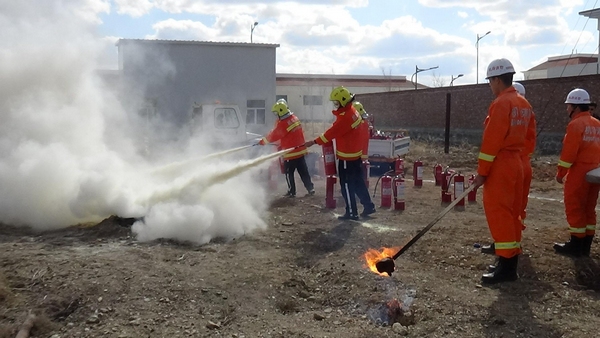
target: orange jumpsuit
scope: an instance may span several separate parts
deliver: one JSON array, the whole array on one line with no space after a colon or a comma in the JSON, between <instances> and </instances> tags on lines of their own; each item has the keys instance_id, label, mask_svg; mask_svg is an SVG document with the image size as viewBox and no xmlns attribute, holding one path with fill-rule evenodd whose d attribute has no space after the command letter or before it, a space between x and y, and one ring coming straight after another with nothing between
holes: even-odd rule
<instances>
[{"instance_id":1,"label":"orange jumpsuit","mask_svg":"<svg viewBox=\"0 0 600 338\"><path fill-rule=\"evenodd\" d=\"M518 95L515 89L511 86L500 93L490 106L484 125L484 129L478 161L478 174L486 178L483 191L483 203L489 229L494 240L496 254L505 258L510 258L521 253L520 243L521 241L522 225L519 217L522 205L523 177L523 172L520 154L524 147L528 127L532 113L532 109L528 102Z\"/></svg>"},{"instance_id":2,"label":"orange jumpsuit","mask_svg":"<svg viewBox=\"0 0 600 338\"><path fill-rule=\"evenodd\" d=\"M374 207L365 185L361 165L361 159L363 146L359 125L363 122L361 117L350 102L345 107L341 107L332 113L337 117L332 126L321 135L314 140L317 144L322 145L336 139L336 155L338 159L338 172L342 193L346 206L346 215L358 216L356 197L357 194L359 199L365 206Z\"/></svg>"},{"instance_id":3,"label":"orange jumpsuit","mask_svg":"<svg viewBox=\"0 0 600 338\"><path fill-rule=\"evenodd\" d=\"M587 182L585 178L586 173L598 167L600 163L600 122L594 118L586 111L573 116L567 127L557 171L557 178L564 178L564 202L567 221L569 225L569 231L573 236L582 238L588 235L594 236L596 225L596 214L595 209L600 189L600 185Z\"/></svg>"},{"instance_id":4,"label":"orange jumpsuit","mask_svg":"<svg viewBox=\"0 0 600 338\"><path fill-rule=\"evenodd\" d=\"M302 157L308 152L305 146L305 139L300 121L292 112L289 117L277 121L273 129L264 137L259 141L259 145L263 145L280 141L280 149L296 148L295 149L283 155L284 160L290 160Z\"/></svg>"},{"instance_id":5,"label":"orange jumpsuit","mask_svg":"<svg viewBox=\"0 0 600 338\"><path fill-rule=\"evenodd\" d=\"M362 146L362 154L361 158L364 160L368 160L368 151L370 135L370 129L369 122L366 120L364 118L358 127L360 134L360 138Z\"/></svg>"},{"instance_id":6,"label":"orange jumpsuit","mask_svg":"<svg viewBox=\"0 0 600 338\"><path fill-rule=\"evenodd\" d=\"M521 154L521 160L523 168L523 189L522 206L520 209L520 217L523 231L526 227L524 222L527 216L526 211L532 176L532 170L530 158L535 149L536 143L536 122L534 113L532 111L530 122L529 120L525 141L525 145Z\"/></svg>"}]
</instances>

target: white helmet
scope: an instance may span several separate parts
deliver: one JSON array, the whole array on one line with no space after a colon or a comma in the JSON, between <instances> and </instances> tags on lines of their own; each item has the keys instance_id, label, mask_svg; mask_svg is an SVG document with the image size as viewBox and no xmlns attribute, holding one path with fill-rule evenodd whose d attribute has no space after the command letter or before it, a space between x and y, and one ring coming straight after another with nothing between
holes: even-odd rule
<instances>
[{"instance_id":1,"label":"white helmet","mask_svg":"<svg viewBox=\"0 0 600 338\"><path fill-rule=\"evenodd\" d=\"M589 94L586 90L578 88L575 89L571 91L570 91L565 102L565 103L572 104L589 104L591 103Z\"/></svg>"},{"instance_id":2,"label":"white helmet","mask_svg":"<svg viewBox=\"0 0 600 338\"><path fill-rule=\"evenodd\" d=\"M487 79L505 74L514 74L516 73L512 64L509 60L503 58L501 59L496 59L490 63L487 69L487 74L486 79Z\"/></svg>"},{"instance_id":3,"label":"white helmet","mask_svg":"<svg viewBox=\"0 0 600 338\"><path fill-rule=\"evenodd\" d=\"M525 89L523 85L517 82L514 82L513 85L517 92L524 97L525 97L525 93L526 93Z\"/></svg>"}]
</instances>

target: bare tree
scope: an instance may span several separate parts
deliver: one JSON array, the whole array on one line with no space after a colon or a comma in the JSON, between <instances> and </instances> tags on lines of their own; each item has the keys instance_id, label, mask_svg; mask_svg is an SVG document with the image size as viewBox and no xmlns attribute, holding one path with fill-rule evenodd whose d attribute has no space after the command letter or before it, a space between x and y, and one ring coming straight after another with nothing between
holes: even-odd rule
<instances>
[{"instance_id":1,"label":"bare tree","mask_svg":"<svg viewBox=\"0 0 600 338\"><path fill-rule=\"evenodd\" d=\"M432 78L433 87L444 87L446 83L446 80L439 75L438 76L435 72L431 72L433 73Z\"/></svg>"},{"instance_id":2,"label":"bare tree","mask_svg":"<svg viewBox=\"0 0 600 338\"><path fill-rule=\"evenodd\" d=\"M384 67L382 65L380 68L382 72L382 74L385 80L387 80L388 86L388 91L392 91L392 72L391 68L388 68L388 72L386 75L386 71Z\"/></svg>"}]
</instances>

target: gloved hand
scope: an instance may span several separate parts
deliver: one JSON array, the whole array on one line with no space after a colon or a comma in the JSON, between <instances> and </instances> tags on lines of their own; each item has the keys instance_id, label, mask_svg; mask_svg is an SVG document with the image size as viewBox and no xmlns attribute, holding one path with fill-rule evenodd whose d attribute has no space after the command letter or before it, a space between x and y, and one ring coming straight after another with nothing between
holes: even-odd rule
<instances>
[{"instance_id":1,"label":"gloved hand","mask_svg":"<svg viewBox=\"0 0 600 338\"><path fill-rule=\"evenodd\" d=\"M310 147L315 144L315 141L313 140L309 141L308 140L305 144L305 145L307 148Z\"/></svg>"}]
</instances>

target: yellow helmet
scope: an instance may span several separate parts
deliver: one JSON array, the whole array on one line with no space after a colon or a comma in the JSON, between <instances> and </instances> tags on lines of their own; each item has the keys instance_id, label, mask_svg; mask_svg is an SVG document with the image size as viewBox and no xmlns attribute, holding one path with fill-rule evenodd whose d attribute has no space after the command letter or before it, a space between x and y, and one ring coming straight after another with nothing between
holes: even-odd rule
<instances>
[{"instance_id":1,"label":"yellow helmet","mask_svg":"<svg viewBox=\"0 0 600 338\"><path fill-rule=\"evenodd\" d=\"M342 107L346 106L346 105L353 97L353 96L349 91L349 90L342 86L340 86L333 89L330 95L330 100L333 101L338 101Z\"/></svg>"},{"instance_id":2,"label":"yellow helmet","mask_svg":"<svg viewBox=\"0 0 600 338\"><path fill-rule=\"evenodd\" d=\"M356 101L352 103L354 107L361 116L367 113L366 112L363 106L360 102Z\"/></svg>"},{"instance_id":3,"label":"yellow helmet","mask_svg":"<svg viewBox=\"0 0 600 338\"><path fill-rule=\"evenodd\" d=\"M285 102L286 101L280 100L273 105L272 110L277 116L281 117L289 113L289 108Z\"/></svg>"}]
</instances>

